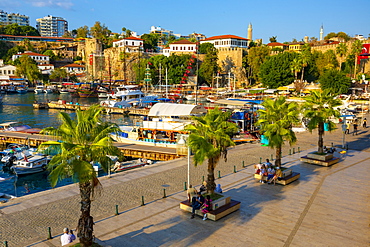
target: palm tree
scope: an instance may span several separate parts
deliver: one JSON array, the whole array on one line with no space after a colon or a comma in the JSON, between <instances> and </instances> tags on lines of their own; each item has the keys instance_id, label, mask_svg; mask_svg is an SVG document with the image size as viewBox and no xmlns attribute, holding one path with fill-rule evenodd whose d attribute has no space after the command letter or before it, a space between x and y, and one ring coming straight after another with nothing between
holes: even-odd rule
<instances>
[{"instance_id":1,"label":"palm tree","mask_svg":"<svg viewBox=\"0 0 370 247\"><path fill-rule=\"evenodd\" d=\"M357 68L358 56L361 52L363 47L362 41L358 40L355 40L352 44L352 48L351 52L354 56L355 54L355 64L353 78L356 78L357 72Z\"/></svg>"},{"instance_id":2,"label":"palm tree","mask_svg":"<svg viewBox=\"0 0 370 247\"><path fill-rule=\"evenodd\" d=\"M345 43L341 43L337 46L336 50L336 54L339 56L341 61L340 62L340 69L342 68L343 58L344 57L347 55L347 51L348 49L346 44Z\"/></svg>"},{"instance_id":3,"label":"palm tree","mask_svg":"<svg viewBox=\"0 0 370 247\"><path fill-rule=\"evenodd\" d=\"M92 246L93 240L93 218L90 214L91 204L94 194L100 185L97 175L93 168L92 162L99 162L105 171L110 168L111 160L107 155L118 155L119 152L117 148L113 146L109 133L117 131L117 125L101 121L100 116L102 108L98 106L93 106L85 111L76 110L76 119L72 119L67 113L61 112L59 115L62 123L57 129L50 127L43 129L41 133L57 136L61 141L58 145L60 146L61 152L54 156L48 165L48 170L51 171L49 177L52 187L55 187L59 180L70 177L79 184L81 203L81 214L78 223L77 231L81 246ZM55 142L46 142L39 147L41 148L56 145Z\"/></svg>"},{"instance_id":4,"label":"palm tree","mask_svg":"<svg viewBox=\"0 0 370 247\"><path fill-rule=\"evenodd\" d=\"M292 62L291 63L290 68L292 72L292 74L293 72L296 80L298 77L298 72L302 70L302 64L300 59L298 58L294 58Z\"/></svg>"},{"instance_id":5,"label":"palm tree","mask_svg":"<svg viewBox=\"0 0 370 247\"><path fill-rule=\"evenodd\" d=\"M276 149L276 155L275 166L281 167L281 155L282 147L285 141L288 141L290 145L294 144L296 141L296 136L292 129L292 125L299 122L298 115L298 107L297 103L293 102L287 102L285 96L281 96L276 99L267 99L261 104L265 109L258 109L259 116L259 120L256 122L256 126L259 126L261 131L266 137L269 141L269 146Z\"/></svg>"},{"instance_id":6,"label":"palm tree","mask_svg":"<svg viewBox=\"0 0 370 247\"><path fill-rule=\"evenodd\" d=\"M214 169L222 156L227 161L227 148L231 146L235 145L230 137L238 131L237 126L233 123L228 121L232 113L228 112L222 112L220 109L216 108L208 111L206 115L199 117L191 117L194 121L194 125L189 125L186 129L190 131L189 140L189 146L194 153L194 157L193 158L195 166L203 163L205 159L208 159L207 192L209 193L213 193L216 187L214 173Z\"/></svg>"},{"instance_id":7,"label":"palm tree","mask_svg":"<svg viewBox=\"0 0 370 247\"><path fill-rule=\"evenodd\" d=\"M319 135L318 144L318 153L324 153L323 147L324 124L327 123L329 127L329 130L333 130L335 128L335 124L329 119L332 117L339 117L340 113L333 108L341 105L341 101L339 99L335 99L328 89L321 91L312 91L310 96L306 97L306 102L303 107L303 111L304 117L309 120L307 127L312 133L312 130L318 128L318 137Z\"/></svg>"}]
</instances>

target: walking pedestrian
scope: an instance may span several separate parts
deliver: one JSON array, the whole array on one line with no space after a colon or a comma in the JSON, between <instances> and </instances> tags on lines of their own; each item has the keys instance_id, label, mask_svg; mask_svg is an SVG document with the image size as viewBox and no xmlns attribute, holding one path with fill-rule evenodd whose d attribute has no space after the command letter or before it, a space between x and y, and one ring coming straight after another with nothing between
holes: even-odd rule
<instances>
[{"instance_id":1,"label":"walking pedestrian","mask_svg":"<svg viewBox=\"0 0 370 247\"><path fill-rule=\"evenodd\" d=\"M363 128L367 128L367 120L365 117L363 120Z\"/></svg>"},{"instance_id":2,"label":"walking pedestrian","mask_svg":"<svg viewBox=\"0 0 370 247\"><path fill-rule=\"evenodd\" d=\"M354 131L353 134L354 136L356 134L357 136L358 126L357 119L356 119L353 124Z\"/></svg>"},{"instance_id":3,"label":"walking pedestrian","mask_svg":"<svg viewBox=\"0 0 370 247\"><path fill-rule=\"evenodd\" d=\"M350 132L350 124L348 120L346 124L346 129L345 134L349 134Z\"/></svg>"}]
</instances>

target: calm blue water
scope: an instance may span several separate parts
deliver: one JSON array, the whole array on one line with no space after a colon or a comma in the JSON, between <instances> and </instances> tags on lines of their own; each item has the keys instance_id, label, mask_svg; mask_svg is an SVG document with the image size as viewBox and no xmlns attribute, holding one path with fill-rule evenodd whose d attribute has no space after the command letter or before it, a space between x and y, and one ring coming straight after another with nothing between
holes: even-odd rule
<instances>
[{"instance_id":1,"label":"calm blue water","mask_svg":"<svg viewBox=\"0 0 370 247\"><path fill-rule=\"evenodd\" d=\"M69 94L35 94L30 92L26 94L17 94L3 95L3 106L0 105L0 123L14 121L29 125L34 128L57 127L59 126L58 116L59 110L49 109L33 109L32 103L36 100L39 102L45 102L48 100L54 101L59 99L68 101L78 102L81 104L89 104L98 103L98 98L74 98ZM21 196L38 192L50 189L51 187L48 181L48 174L47 172L24 176L22 177L16 177L0 163L0 177L8 178L11 177L12 179L0 182L0 193L5 193L17 196ZM133 119L122 115L108 115L103 117L109 121L122 125L130 125L133 123ZM69 184L73 181L66 179L58 184L57 187ZM74 117L74 112L70 111L69 113Z\"/></svg>"}]
</instances>

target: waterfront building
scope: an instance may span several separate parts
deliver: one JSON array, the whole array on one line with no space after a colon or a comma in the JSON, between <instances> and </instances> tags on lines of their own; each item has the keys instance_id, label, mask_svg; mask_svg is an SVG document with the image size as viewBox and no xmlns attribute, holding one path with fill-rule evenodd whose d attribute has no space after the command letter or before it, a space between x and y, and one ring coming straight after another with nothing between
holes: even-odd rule
<instances>
[{"instance_id":1,"label":"waterfront building","mask_svg":"<svg viewBox=\"0 0 370 247\"><path fill-rule=\"evenodd\" d=\"M61 68L65 69L67 73L73 74L77 74L84 73L85 71L85 66L83 65L72 63L73 64L69 64L62 67Z\"/></svg>"},{"instance_id":2,"label":"waterfront building","mask_svg":"<svg viewBox=\"0 0 370 247\"><path fill-rule=\"evenodd\" d=\"M143 50L143 41L145 40L135 37L129 37L127 38L126 38L116 41L113 42L113 47L122 47L124 48L126 52L135 52Z\"/></svg>"},{"instance_id":3,"label":"waterfront building","mask_svg":"<svg viewBox=\"0 0 370 247\"><path fill-rule=\"evenodd\" d=\"M42 74L46 74L50 75L51 73L54 69L54 65L52 64L39 64L38 67L39 69Z\"/></svg>"},{"instance_id":4,"label":"waterfront building","mask_svg":"<svg viewBox=\"0 0 370 247\"><path fill-rule=\"evenodd\" d=\"M42 18L36 19L37 24L36 26L41 36L56 37L62 37L68 30L68 22L62 18L48 15Z\"/></svg>"},{"instance_id":5,"label":"waterfront building","mask_svg":"<svg viewBox=\"0 0 370 247\"><path fill-rule=\"evenodd\" d=\"M10 65L6 65L0 64L0 76L13 76L15 75L16 67L17 66Z\"/></svg>"},{"instance_id":6,"label":"waterfront building","mask_svg":"<svg viewBox=\"0 0 370 247\"><path fill-rule=\"evenodd\" d=\"M216 36L210 37L200 41L200 44L207 43L212 43L216 49L223 48L243 48L247 49L249 44L249 39L233 35L218 35L220 36Z\"/></svg>"},{"instance_id":7,"label":"waterfront building","mask_svg":"<svg viewBox=\"0 0 370 247\"><path fill-rule=\"evenodd\" d=\"M4 25L17 24L21 26L29 26L29 16L18 14L20 13L9 13L5 12L2 10L0 10L0 24Z\"/></svg>"},{"instance_id":8,"label":"waterfront building","mask_svg":"<svg viewBox=\"0 0 370 247\"><path fill-rule=\"evenodd\" d=\"M182 54L192 54L196 53L197 48L197 44L193 42L186 40L180 40L170 44L168 48L164 48L163 51L163 55L168 56L172 55L170 54L175 54L179 55Z\"/></svg>"},{"instance_id":9,"label":"waterfront building","mask_svg":"<svg viewBox=\"0 0 370 247\"><path fill-rule=\"evenodd\" d=\"M50 59L49 56L37 53L30 51L26 51L23 53L19 52L16 54L12 56L12 60L14 61L18 58L24 55L30 56L33 60L35 60L38 65L45 64L49 64Z\"/></svg>"}]
</instances>

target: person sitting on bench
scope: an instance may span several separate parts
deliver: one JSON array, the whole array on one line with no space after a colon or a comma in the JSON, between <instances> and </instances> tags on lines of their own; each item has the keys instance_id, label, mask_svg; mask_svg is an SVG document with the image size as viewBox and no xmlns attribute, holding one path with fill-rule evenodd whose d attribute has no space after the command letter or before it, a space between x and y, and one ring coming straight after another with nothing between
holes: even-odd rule
<instances>
[{"instance_id":1,"label":"person sitting on bench","mask_svg":"<svg viewBox=\"0 0 370 247\"><path fill-rule=\"evenodd\" d=\"M207 218L207 213L212 210L210 209L212 208L211 205L212 199L211 201L210 195L207 195L204 203L202 207L201 208L202 212L204 213L203 220L206 220Z\"/></svg>"},{"instance_id":2,"label":"person sitting on bench","mask_svg":"<svg viewBox=\"0 0 370 247\"><path fill-rule=\"evenodd\" d=\"M195 188L194 189L190 183L188 190L187 191L188 201L191 202L191 199L197 195L197 190Z\"/></svg>"},{"instance_id":3,"label":"person sitting on bench","mask_svg":"<svg viewBox=\"0 0 370 247\"><path fill-rule=\"evenodd\" d=\"M204 181L203 182L200 188L199 187L199 192L203 193L204 192L208 189L206 187L207 183L208 182Z\"/></svg>"},{"instance_id":4,"label":"person sitting on bench","mask_svg":"<svg viewBox=\"0 0 370 247\"><path fill-rule=\"evenodd\" d=\"M281 180L281 179L283 176L283 174L280 168L278 167L276 167L276 172L274 176L268 183L269 184L271 184L273 181L275 186L276 184L276 180Z\"/></svg>"},{"instance_id":5,"label":"person sitting on bench","mask_svg":"<svg viewBox=\"0 0 370 247\"><path fill-rule=\"evenodd\" d=\"M193 197L192 202L192 214L191 219L193 219L195 215L195 211L200 209L204 203L205 199L204 198L200 192L197 193L199 194L195 197Z\"/></svg>"}]
</instances>

